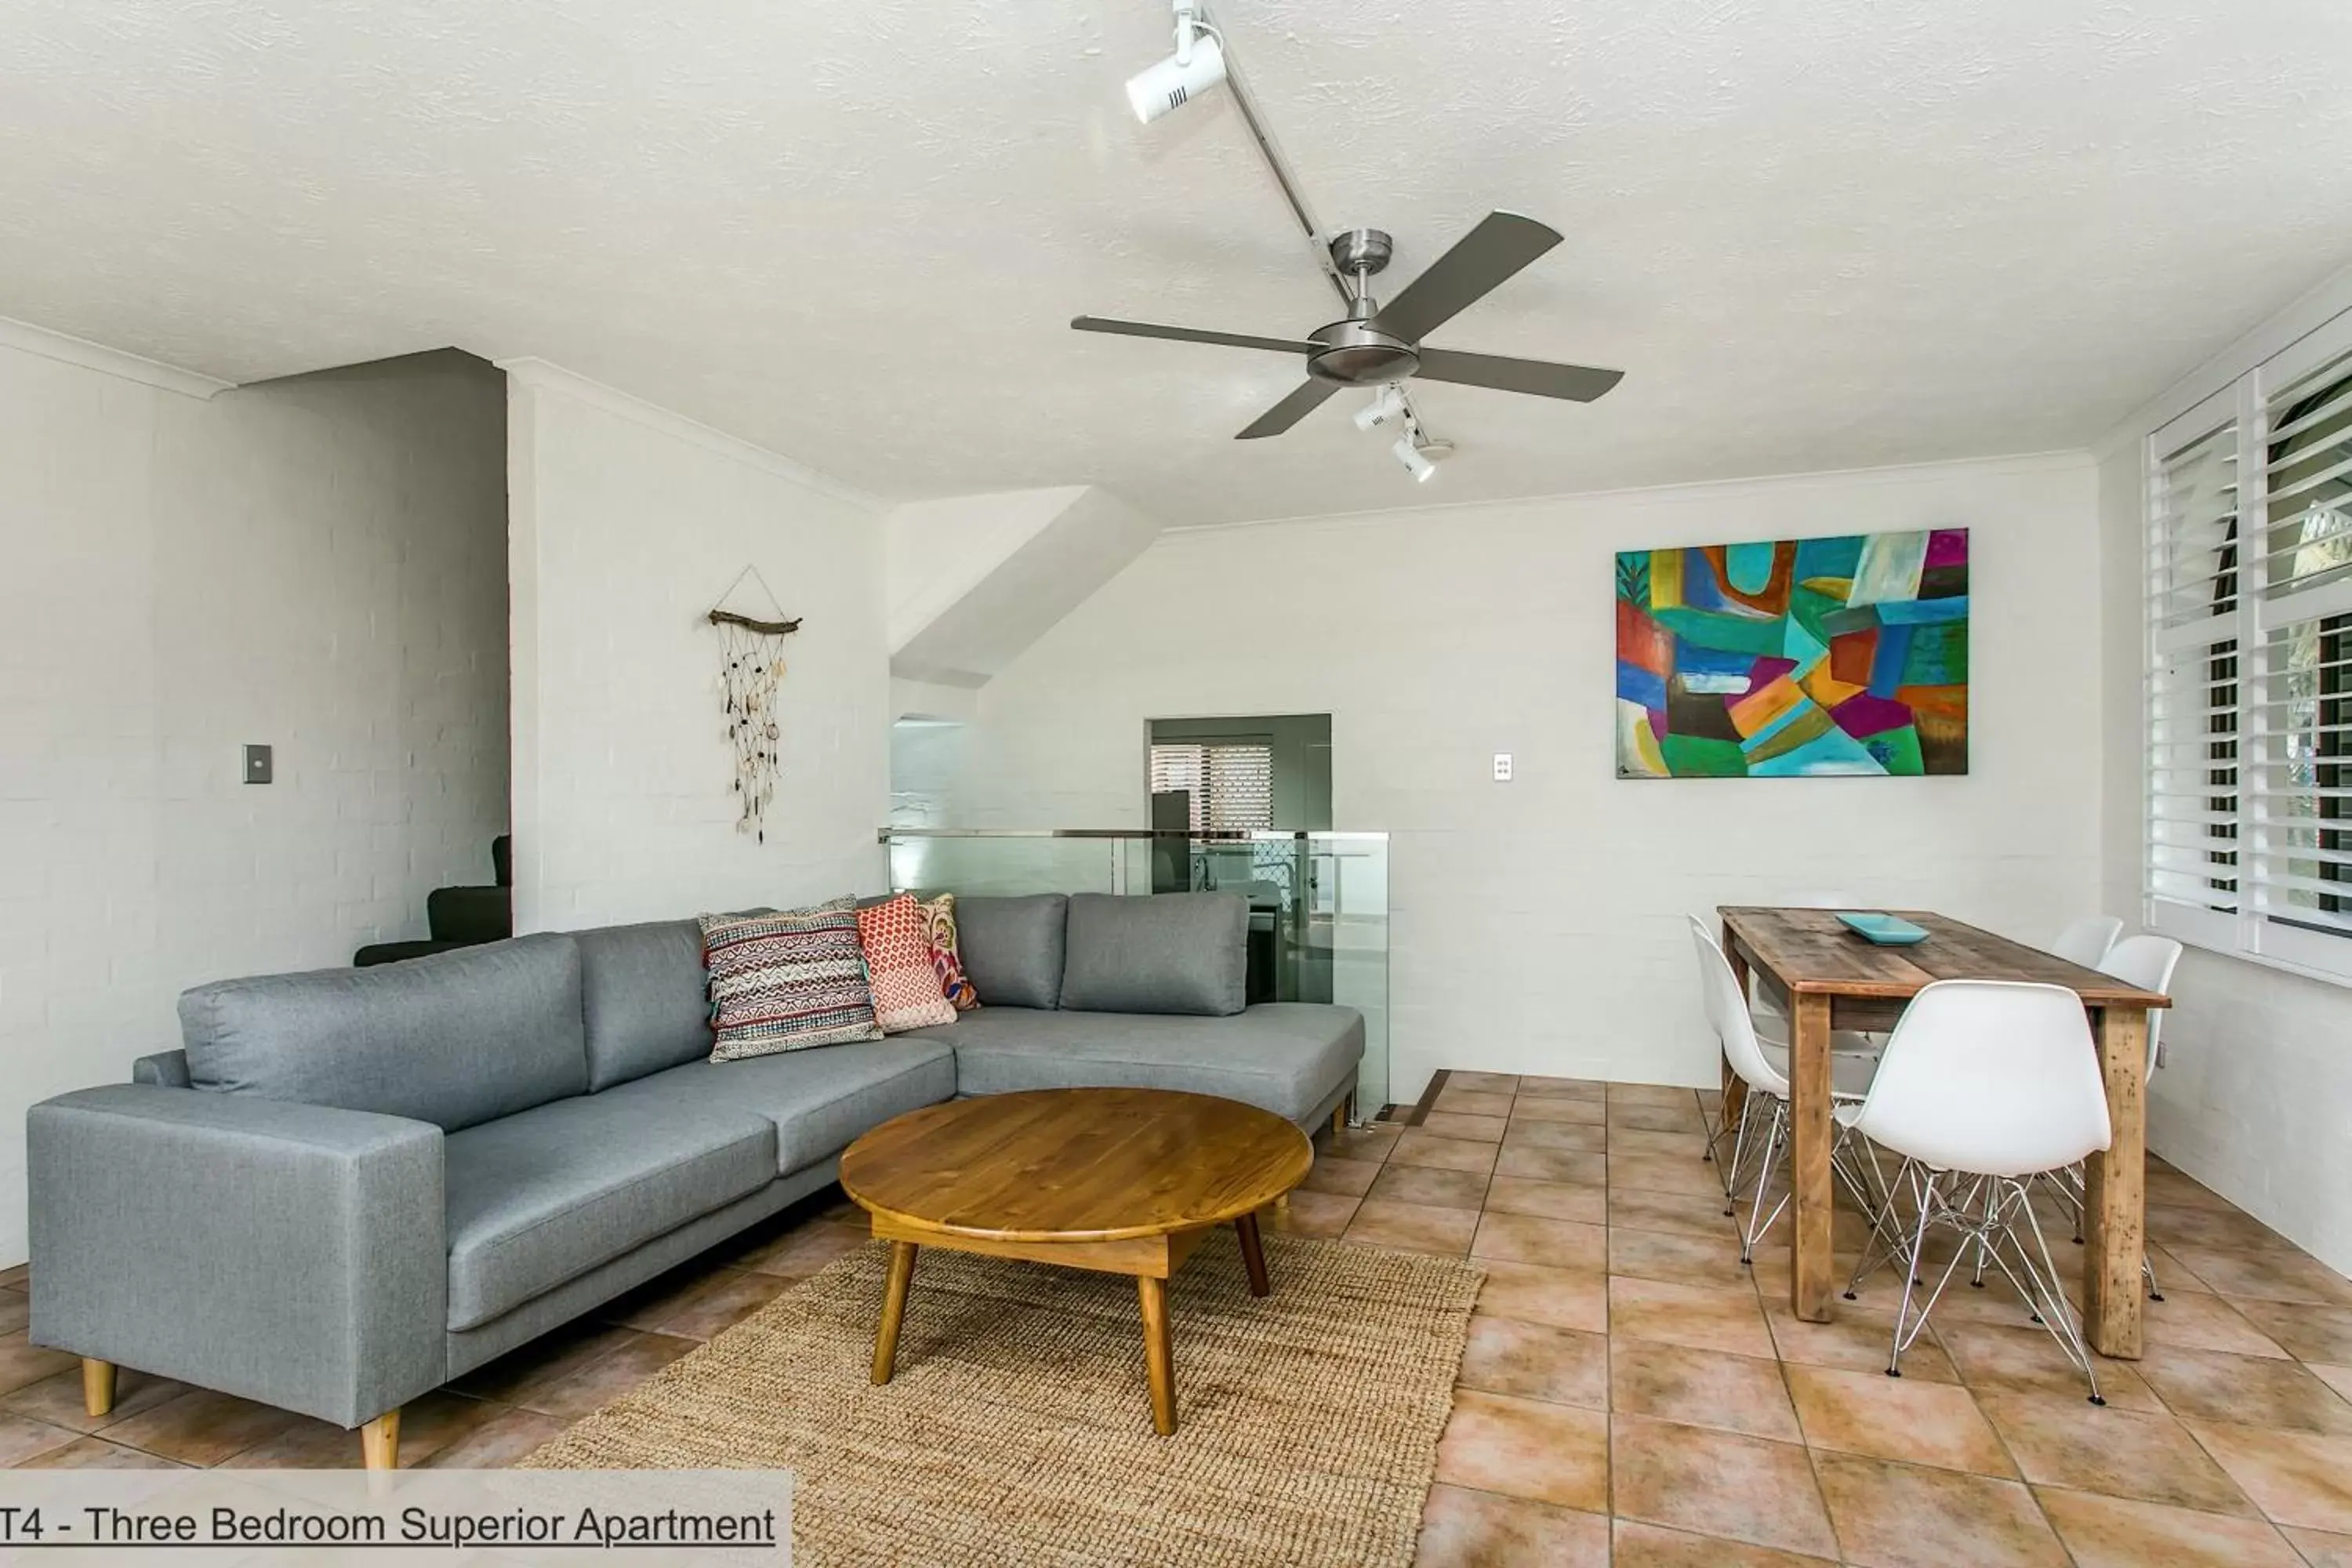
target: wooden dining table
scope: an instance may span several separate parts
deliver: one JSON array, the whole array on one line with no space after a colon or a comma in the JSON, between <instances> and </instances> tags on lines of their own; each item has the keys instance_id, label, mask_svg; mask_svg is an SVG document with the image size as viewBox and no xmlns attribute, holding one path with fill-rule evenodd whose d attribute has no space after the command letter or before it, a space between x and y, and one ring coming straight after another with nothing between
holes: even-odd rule
<instances>
[{"instance_id":1,"label":"wooden dining table","mask_svg":"<svg viewBox=\"0 0 2352 1568\"><path fill-rule=\"evenodd\" d=\"M2033 982L2064 986L2079 994L2090 1016L2110 1114L2111 1146L2086 1161L2083 1308L2086 1338L2093 1349L2109 1357L2137 1358L2142 1352L2141 1276L2145 1240L2145 1084L2148 1013L2169 1005L2168 997L1932 911L1887 910L1929 932L1925 941L1910 946L1878 946L1847 927L1828 910L1722 906L1722 947L1745 987L1751 973L1760 993L1782 1007L1790 1020L1790 1155L1794 1236L1790 1273L1790 1309L1802 1320L1826 1323L1833 1315L1831 1035L1834 1031L1891 1031L1910 998L1932 982L1959 979ZM1723 1118L1728 1127L1739 1114L1745 1084L1726 1071Z\"/></svg>"}]
</instances>

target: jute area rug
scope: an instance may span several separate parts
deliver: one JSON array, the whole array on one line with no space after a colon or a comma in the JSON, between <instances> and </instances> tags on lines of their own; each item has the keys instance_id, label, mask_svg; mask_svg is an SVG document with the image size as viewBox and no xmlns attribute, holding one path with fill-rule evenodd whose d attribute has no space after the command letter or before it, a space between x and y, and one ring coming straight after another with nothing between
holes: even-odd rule
<instances>
[{"instance_id":1,"label":"jute area rug","mask_svg":"<svg viewBox=\"0 0 2352 1568\"><path fill-rule=\"evenodd\" d=\"M794 1563L802 1568L881 1564L1098 1565L1409 1565L1482 1270L1465 1261L1270 1235L1264 1243L1275 1293L1250 1298L1236 1244L1228 1229L1206 1239L1170 1284L1180 1429L1163 1439L1150 1426L1136 1290L1132 1279L926 1249L919 1258L891 1384L876 1388L867 1375L888 1254L880 1243L847 1256L557 1437L523 1462L532 1468L779 1468L794 1471Z\"/></svg>"}]
</instances>

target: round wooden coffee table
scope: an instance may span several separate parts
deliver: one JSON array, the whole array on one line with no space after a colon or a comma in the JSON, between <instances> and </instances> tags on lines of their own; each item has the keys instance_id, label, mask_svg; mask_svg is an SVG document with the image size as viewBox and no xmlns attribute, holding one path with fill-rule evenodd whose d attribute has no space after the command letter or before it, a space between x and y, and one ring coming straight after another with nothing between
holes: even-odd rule
<instances>
[{"instance_id":1,"label":"round wooden coffee table","mask_svg":"<svg viewBox=\"0 0 2352 1568\"><path fill-rule=\"evenodd\" d=\"M1175 1397L1165 1283L1207 1231L1226 1222L1235 1226L1253 1295L1269 1290L1255 1212L1296 1188L1312 1165L1311 1144L1303 1131L1277 1115L1233 1100L1176 1091L1112 1088L1025 1091L946 1102L900 1116L855 1141L840 1158L840 1181L848 1196L870 1213L873 1236L892 1242L887 1293L876 1342L871 1381L888 1383L919 1249L926 1246L1132 1276L1138 1284L1154 1426L1163 1436L1175 1431Z\"/></svg>"}]
</instances>

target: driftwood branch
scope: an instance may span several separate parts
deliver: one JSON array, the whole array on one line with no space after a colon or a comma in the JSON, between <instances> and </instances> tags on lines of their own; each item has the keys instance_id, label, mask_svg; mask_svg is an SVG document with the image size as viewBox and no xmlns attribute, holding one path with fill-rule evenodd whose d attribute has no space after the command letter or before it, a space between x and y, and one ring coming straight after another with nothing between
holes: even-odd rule
<instances>
[{"instance_id":1,"label":"driftwood branch","mask_svg":"<svg viewBox=\"0 0 2352 1568\"><path fill-rule=\"evenodd\" d=\"M708 612L708 620L711 625L734 624L764 635L783 636L796 632L803 623L800 618L784 621L767 621L751 618L730 611L713 609Z\"/></svg>"}]
</instances>

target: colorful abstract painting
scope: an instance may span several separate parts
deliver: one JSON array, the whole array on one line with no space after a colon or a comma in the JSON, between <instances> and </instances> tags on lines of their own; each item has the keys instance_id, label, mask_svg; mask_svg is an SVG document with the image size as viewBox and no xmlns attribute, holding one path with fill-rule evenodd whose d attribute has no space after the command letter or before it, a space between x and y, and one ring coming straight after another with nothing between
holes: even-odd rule
<instances>
[{"instance_id":1,"label":"colorful abstract painting","mask_svg":"<svg viewBox=\"0 0 2352 1568\"><path fill-rule=\"evenodd\" d=\"M1629 778L1948 774L1967 773L1969 605L1968 531L1938 530L1622 552L1615 557L1617 774Z\"/></svg>"}]
</instances>

